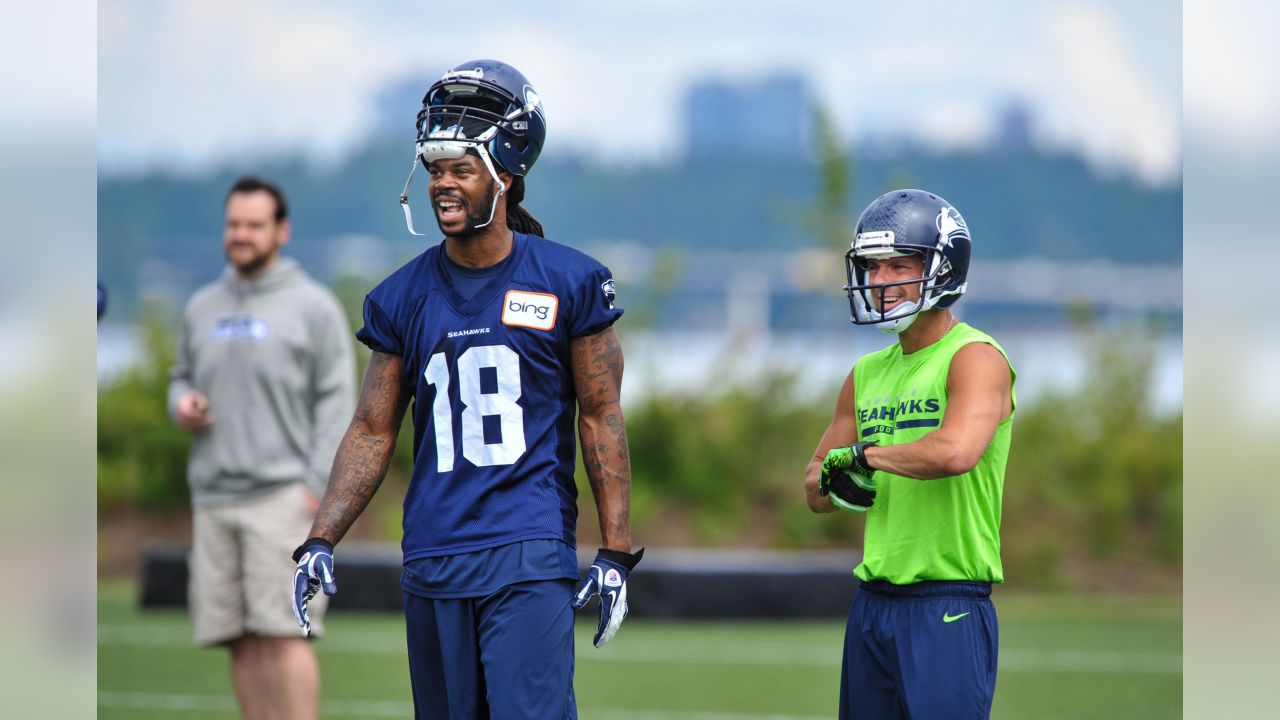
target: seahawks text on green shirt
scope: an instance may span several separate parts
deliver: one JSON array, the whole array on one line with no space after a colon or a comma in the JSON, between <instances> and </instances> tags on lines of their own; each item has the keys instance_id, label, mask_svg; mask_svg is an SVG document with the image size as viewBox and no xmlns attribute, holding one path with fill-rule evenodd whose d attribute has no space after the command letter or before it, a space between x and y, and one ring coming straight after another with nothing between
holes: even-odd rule
<instances>
[{"instance_id":1,"label":"seahawks text on green shirt","mask_svg":"<svg viewBox=\"0 0 1280 720\"><path fill-rule=\"evenodd\" d=\"M962 475L921 481L877 470L874 477L878 487L876 501L866 514L863 561L853 571L859 579L905 584L929 580L1003 582L999 533L1004 476L1010 443L1013 412L998 424L992 440L976 466ZM853 372L858 439L886 446L913 442L939 427L947 407L947 379L952 358L962 347L975 342L989 344L1004 354L1004 350L990 336L961 322L938 342L905 356L899 343L860 358ZM1011 383L1016 376L1010 365Z\"/></svg>"}]
</instances>

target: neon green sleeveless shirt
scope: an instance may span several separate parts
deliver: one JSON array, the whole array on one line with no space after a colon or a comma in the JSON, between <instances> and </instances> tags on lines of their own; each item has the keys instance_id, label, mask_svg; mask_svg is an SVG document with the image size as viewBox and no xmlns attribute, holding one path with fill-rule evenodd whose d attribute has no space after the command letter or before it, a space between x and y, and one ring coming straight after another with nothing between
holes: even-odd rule
<instances>
[{"instance_id":1,"label":"neon green sleeveless shirt","mask_svg":"<svg viewBox=\"0 0 1280 720\"><path fill-rule=\"evenodd\" d=\"M876 501L866 514L863 561L853 572L858 578L904 584L928 580L1003 581L999 534L1004 476L1010 443L1013 412L999 423L989 446L975 467L963 475L922 481L878 471L874 475L878 487ZM952 357L964 346L975 342L988 343L1004 354L1004 350L988 335L961 322L937 343L906 356L898 343L860 358L855 367L854 387L859 439L883 445L906 444L938 428L947 408L946 383Z\"/></svg>"}]
</instances>

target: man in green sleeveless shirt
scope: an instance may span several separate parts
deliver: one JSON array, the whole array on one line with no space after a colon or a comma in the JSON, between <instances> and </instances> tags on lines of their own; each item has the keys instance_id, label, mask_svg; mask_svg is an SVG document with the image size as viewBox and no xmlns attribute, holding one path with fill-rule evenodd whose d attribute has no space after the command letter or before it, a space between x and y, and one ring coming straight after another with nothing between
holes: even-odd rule
<instances>
[{"instance_id":1,"label":"man in green sleeveless shirt","mask_svg":"<svg viewBox=\"0 0 1280 720\"><path fill-rule=\"evenodd\" d=\"M839 718L987 718L996 681L998 626L990 595L991 584L1003 582L999 532L1003 483L1015 406L1014 373L1001 347L989 335L956 320L949 308L965 293L971 248L968 228L958 211L942 197L920 190L898 190L877 198L861 215L846 259L853 323L873 325L898 337L898 343L860 358L841 388L833 418L806 470L806 502L814 512L852 511L866 513L863 562L853 571L860 583L847 623Z\"/></svg>"}]
</instances>

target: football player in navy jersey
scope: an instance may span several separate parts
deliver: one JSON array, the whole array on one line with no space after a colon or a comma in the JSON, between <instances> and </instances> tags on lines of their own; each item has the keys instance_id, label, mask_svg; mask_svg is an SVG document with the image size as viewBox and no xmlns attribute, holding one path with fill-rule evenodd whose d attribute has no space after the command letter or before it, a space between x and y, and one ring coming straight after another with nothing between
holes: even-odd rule
<instances>
[{"instance_id":1,"label":"football player in navy jersey","mask_svg":"<svg viewBox=\"0 0 1280 720\"><path fill-rule=\"evenodd\" d=\"M411 677L417 718L575 718L573 610L600 595L600 623L594 641L599 648L611 639L627 613L626 578L644 552L631 553L629 455L619 396L624 359L612 324L619 318L610 270L580 251L544 239L540 224L521 207L525 176L541 151L546 129L542 101L524 76L501 61L480 60L461 64L428 89L418 120L417 158L429 173L429 196L444 240L399 268L368 294L358 338L373 350L358 407L335 459L327 490L308 539L295 553L295 610L306 633L306 601L320 589L334 594L334 548L365 507L386 474L402 417L413 400L414 458L412 479L404 501L402 574ZM587 475L594 495L604 545L576 591L575 409ZM414 231L406 184L402 200L410 233Z\"/></svg>"}]
</instances>

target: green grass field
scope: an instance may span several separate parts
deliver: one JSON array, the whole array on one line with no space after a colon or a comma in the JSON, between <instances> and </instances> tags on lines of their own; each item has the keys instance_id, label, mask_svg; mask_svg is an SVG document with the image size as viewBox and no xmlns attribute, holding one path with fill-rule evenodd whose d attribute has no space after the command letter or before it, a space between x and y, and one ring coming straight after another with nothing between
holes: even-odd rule
<instances>
[{"instance_id":1,"label":"green grass field","mask_svg":"<svg viewBox=\"0 0 1280 720\"><path fill-rule=\"evenodd\" d=\"M836 717L843 622L661 622L632 619L604 651L590 646L593 624L578 623L576 687L581 718L612 720L813 720ZM1182 707L1181 606L1177 597L1129 598L998 596L996 600L1001 624L1001 656L994 717L1008 720L1044 718L1178 718ZM190 626L183 611L139 611L127 586L105 585L99 589L98 717L103 720L166 718L237 718L223 650L197 650L190 643ZM317 644L323 675L322 716L330 718L412 718L402 620L397 614L333 614L327 620L329 637Z\"/></svg>"}]
</instances>

